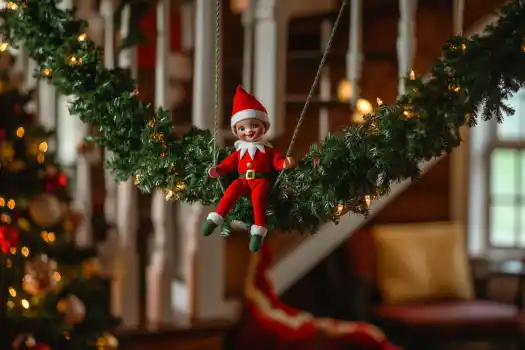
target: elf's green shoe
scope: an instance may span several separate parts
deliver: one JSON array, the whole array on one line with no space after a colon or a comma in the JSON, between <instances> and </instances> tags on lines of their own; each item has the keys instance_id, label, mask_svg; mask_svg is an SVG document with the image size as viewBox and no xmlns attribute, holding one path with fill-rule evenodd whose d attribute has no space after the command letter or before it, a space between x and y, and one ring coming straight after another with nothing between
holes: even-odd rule
<instances>
[{"instance_id":1,"label":"elf's green shoe","mask_svg":"<svg viewBox=\"0 0 525 350\"><path fill-rule=\"evenodd\" d=\"M249 247L250 251L254 253L259 251L261 248L263 244L264 237L260 235L251 235L250 240Z\"/></svg>"},{"instance_id":2,"label":"elf's green shoe","mask_svg":"<svg viewBox=\"0 0 525 350\"><path fill-rule=\"evenodd\" d=\"M231 235L232 231L232 230L228 222L224 221L221 226L220 235L222 237L228 237Z\"/></svg>"},{"instance_id":3,"label":"elf's green shoe","mask_svg":"<svg viewBox=\"0 0 525 350\"><path fill-rule=\"evenodd\" d=\"M213 221L209 219L206 219L201 229L201 233L203 236L207 236L211 235L218 225Z\"/></svg>"}]
</instances>

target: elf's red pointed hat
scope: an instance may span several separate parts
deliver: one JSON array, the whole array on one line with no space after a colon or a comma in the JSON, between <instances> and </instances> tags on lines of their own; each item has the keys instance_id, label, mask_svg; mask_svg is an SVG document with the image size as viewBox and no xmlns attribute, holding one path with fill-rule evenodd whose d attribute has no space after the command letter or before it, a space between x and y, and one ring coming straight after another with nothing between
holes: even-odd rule
<instances>
[{"instance_id":1,"label":"elf's red pointed hat","mask_svg":"<svg viewBox=\"0 0 525 350\"><path fill-rule=\"evenodd\" d=\"M240 84L237 88L234 98L232 114L231 121L231 129L235 134L235 125L240 121L250 119L257 119L261 121L266 125L267 130L270 126L270 122L266 108L251 94L246 91Z\"/></svg>"}]
</instances>

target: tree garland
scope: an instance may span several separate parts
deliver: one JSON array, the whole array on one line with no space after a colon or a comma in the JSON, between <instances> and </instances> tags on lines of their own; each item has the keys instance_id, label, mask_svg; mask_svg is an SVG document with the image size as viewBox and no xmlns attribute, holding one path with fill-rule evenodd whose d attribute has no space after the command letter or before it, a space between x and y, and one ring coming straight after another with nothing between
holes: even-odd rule
<instances>
[{"instance_id":1,"label":"tree garland","mask_svg":"<svg viewBox=\"0 0 525 350\"><path fill-rule=\"evenodd\" d=\"M269 195L269 230L315 232L321 224L330 221L337 222L341 214L350 211L360 214L368 214L368 200L387 194L392 183L420 178L420 163L450 152L461 143L459 129L464 125L475 126L482 105L481 119L502 121L504 116L514 111L502 102L525 84L525 54L523 48L525 29L525 0L515 0L502 7L500 18L496 24L487 26L484 33L470 38L452 37L444 45L441 58L432 67L428 78L406 78L408 93L399 97L394 105L379 105L374 114L365 116L366 124L348 126L338 133L326 137L321 145L312 145L308 153L299 161L296 169L285 171L277 188ZM157 189L165 189L167 198L212 205L223 195L218 182L208 177L206 171L213 161L213 142L209 130L193 129L181 136L177 136L177 129L170 123L167 110L155 110L138 100L135 83L126 71L105 69L100 59L100 50L83 33L87 23L74 18L74 12L56 9L55 0L17 0L10 3L6 24L1 31L11 43L22 44L39 65L38 75L51 81L63 94L77 96L69 109L84 122L96 125L102 134L92 140L113 152L113 157L107 164L120 182L134 175L141 190L147 192ZM251 206L246 199L237 205L229 217L246 222L251 222ZM222 148L219 152L219 160L223 159L232 149Z\"/></svg>"}]
</instances>

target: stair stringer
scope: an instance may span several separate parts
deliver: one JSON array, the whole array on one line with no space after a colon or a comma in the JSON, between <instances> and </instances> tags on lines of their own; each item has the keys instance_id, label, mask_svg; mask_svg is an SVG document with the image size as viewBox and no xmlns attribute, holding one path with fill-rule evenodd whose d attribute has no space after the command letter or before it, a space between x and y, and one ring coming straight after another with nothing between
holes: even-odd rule
<instances>
[{"instance_id":1,"label":"stair stringer","mask_svg":"<svg viewBox=\"0 0 525 350\"><path fill-rule=\"evenodd\" d=\"M291 287L346 240L356 231L373 218L386 207L385 206L402 193L411 185L411 180L405 180L403 182L393 185L389 194L373 202L370 211L370 215L366 218L362 216L349 213L341 217L339 224L329 223L322 226L318 233L307 238L276 262L270 271L270 277L277 293L282 294ZM421 167L424 173L437 163L439 157L428 162L423 163Z\"/></svg>"}]
</instances>

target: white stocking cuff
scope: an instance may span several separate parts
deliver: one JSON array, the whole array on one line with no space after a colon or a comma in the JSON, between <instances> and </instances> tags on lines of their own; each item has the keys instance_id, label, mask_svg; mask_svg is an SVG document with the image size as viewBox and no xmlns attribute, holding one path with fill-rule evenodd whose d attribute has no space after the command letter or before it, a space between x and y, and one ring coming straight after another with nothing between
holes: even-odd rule
<instances>
[{"instance_id":1,"label":"white stocking cuff","mask_svg":"<svg viewBox=\"0 0 525 350\"><path fill-rule=\"evenodd\" d=\"M253 235L260 236L264 238L267 234L267 228L263 227L264 226L252 225L251 227L250 234Z\"/></svg>"},{"instance_id":2,"label":"white stocking cuff","mask_svg":"<svg viewBox=\"0 0 525 350\"><path fill-rule=\"evenodd\" d=\"M222 216L215 212L211 212L207 217L207 220L211 220L212 221L217 225L221 225L223 221L224 220Z\"/></svg>"}]
</instances>

